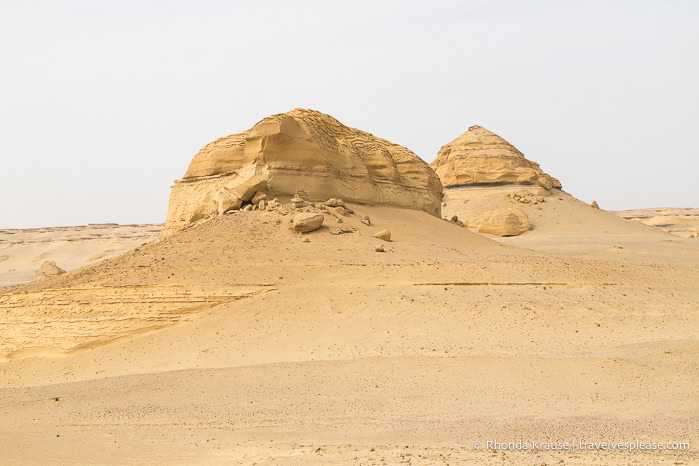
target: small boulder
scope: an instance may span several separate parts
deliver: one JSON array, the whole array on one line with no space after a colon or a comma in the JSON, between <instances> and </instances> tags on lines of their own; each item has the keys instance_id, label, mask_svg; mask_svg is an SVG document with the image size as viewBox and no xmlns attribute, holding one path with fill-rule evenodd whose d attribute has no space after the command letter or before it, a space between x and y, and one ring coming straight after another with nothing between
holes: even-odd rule
<instances>
[{"instance_id":1,"label":"small boulder","mask_svg":"<svg viewBox=\"0 0 699 466\"><path fill-rule=\"evenodd\" d=\"M382 245L376 245L375 247L375 251L378 252L385 252L384 246Z\"/></svg>"},{"instance_id":2,"label":"small boulder","mask_svg":"<svg viewBox=\"0 0 699 466\"><path fill-rule=\"evenodd\" d=\"M390 241L391 239L391 234L390 230L386 229L384 229L374 234L373 237L386 241Z\"/></svg>"},{"instance_id":3,"label":"small boulder","mask_svg":"<svg viewBox=\"0 0 699 466\"><path fill-rule=\"evenodd\" d=\"M304 189L303 188L296 190L294 197L299 198L307 202L310 202L310 193Z\"/></svg>"},{"instance_id":4,"label":"small boulder","mask_svg":"<svg viewBox=\"0 0 699 466\"><path fill-rule=\"evenodd\" d=\"M214 201L216 202L218 209L218 216L222 215L228 211L240 209L243 201L236 193L225 187L223 187L214 194Z\"/></svg>"},{"instance_id":5,"label":"small boulder","mask_svg":"<svg viewBox=\"0 0 699 466\"><path fill-rule=\"evenodd\" d=\"M360 219L361 223L366 224L364 225L370 226L371 224L370 217L365 215Z\"/></svg>"},{"instance_id":6,"label":"small boulder","mask_svg":"<svg viewBox=\"0 0 699 466\"><path fill-rule=\"evenodd\" d=\"M267 181L263 176L259 175L255 175L246 180L242 183L238 185L230 190L238 197L244 201L251 201L254 195L259 191L266 188Z\"/></svg>"},{"instance_id":7,"label":"small boulder","mask_svg":"<svg viewBox=\"0 0 699 466\"><path fill-rule=\"evenodd\" d=\"M522 210L514 208L508 208L506 209L494 210L486 212L477 217L470 220L468 226L472 228L478 228L478 232L493 234L499 236L516 236L529 230L529 223L527 215Z\"/></svg>"},{"instance_id":8,"label":"small boulder","mask_svg":"<svg viewBox=\"0 0 699 466\"><path fill-rule=\"evenodd\" d=\"M341 224L339 225L334 225L329 227L328 230L330 234L335 235L345 234L350 233L354 233L356 230L352 227L347 225Z\"/></svg>"},{"instance_id":9,"label":"small boulder","mask_svg":"<svg viewBox=\"0 0 699 466\"><path fill-rule=\"evenodd\" d=\"M321 214L309 212L310 213L300 213L296 215L293 219L293 227L294 231L305 233L310 232L316 230L322 226L325 217Z\"/></svg>"},{"instance_id":10,"label":"small boulder","mask_svg":"<svg viewBox=\"0 0 699 466\"><path fill-rule=\"evenodd\" d=\"M345 204L343 200L338 198L332 198L325 201L324 205L330 207L345 207Z\"/></svg>"},{"instance_id":11,"label":"small boulder","mask_svg":"<svg viewBox=\"0 0 699 466\"><path fill-rule=\"evenodd\" d=\"M242 210L246 212L252 211L253 209L253 205L251 204L247 204Z\"/></svg>"},{"instance_id":12,"label":"small boulder","mask_svg":"<svg viewBox=\"0 0 699 466\"><path fill-rule=\"evenodd\" d=\"M56 276L61 274L66 273L66 271L58 267L54 261L45 261L35 273L39 277L43 277Z\"/></svg>"},{"instance_id":13,"label":"small boulder","mask_svg":"<svg viewBox=\"0 0 699 466\"><path fill-rule=\"evenodd\" d=\"M252 196L251 202L254 204L258 204L261 202L259 201L267 200L267 195L265 192L261 191L257 191L253 197Z\"/></svg>"},{"instance_id":14,"label":"small boulder","mask_svg":"<svg viewBox=\"0 0 699 466\"><path fill-rule=\"evenodd\" d=\"M265 200L263 199L262 201L261 199L257 205L257 206L259 210L265 210Z\"/></svg>"},{"instance_id":15,"label":"small boulder","mask_svg":"<svg viewBox=\"0 0 699 466\"><path fill-rule=\"evenodd\" d=\"M294 209L301 209L307 205L307 201L299 197L295 196L289 201Z\"/></svg>"},{"instance_id":16,"label":"small boulder","mask_svg":"<svg viewBox=\"0 0 699 466\"><path fill-rule=\"evenodd\" d=\"M597 202L595 201L594 200L591 204L591 207L594 209L599 209L599 206Z\"/></svg>"}]
</instances>

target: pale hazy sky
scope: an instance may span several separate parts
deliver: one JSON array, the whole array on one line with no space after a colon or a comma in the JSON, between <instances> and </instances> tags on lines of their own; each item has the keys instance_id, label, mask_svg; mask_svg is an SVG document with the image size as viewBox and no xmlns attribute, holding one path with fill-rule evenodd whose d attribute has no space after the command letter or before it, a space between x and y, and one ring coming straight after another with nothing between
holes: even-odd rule
<instances>
[{"instance_id":1,"label":"pale hazy sky","mask_svg":"<svg viewBox=\"0 0 699 466\"><path fill-rule=\"evenodd\" d=\"M659 206L699 207L699 1L346 1L25 1L0 0L0 228L70 225L104 222L139 223L164 221L171 182L183 175L191 158L203 145L221 136L246 129L267 115L304 107L329 113L344 123L409 147L426 161L434 160L438 149L476 123L498 133L563 182L564 190L585 201L597 200L602 208L621 209Z\"/></svg>"}]
</instances>

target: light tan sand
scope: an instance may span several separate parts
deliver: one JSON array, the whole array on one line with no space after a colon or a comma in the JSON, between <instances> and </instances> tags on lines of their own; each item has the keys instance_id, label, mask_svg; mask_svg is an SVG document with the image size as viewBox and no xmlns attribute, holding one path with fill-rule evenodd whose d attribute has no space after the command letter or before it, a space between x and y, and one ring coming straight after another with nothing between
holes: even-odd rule
<instances>
[{"instance_id":1,"label":"light tan sand","mask_svg":"<svg viewBox=\"0 0 699 466\"><path fill-rule=\"evenodd\" d=\"M331 236L326 228L300 237L290 231L289 217L273 212L243 212L227 215L104 262L26 286L5 288L0 295L0 346L7 361L0 363L0 451L8 464L337 464L697 464L699 439L699 244L620 218L559 195L563 200L546 199L552 211L531 216L535 229L520 236L495 241L419 211L353 206L358 215L343 220L358 233ZM620 452L600 451L472 451L472 443L489 441L690 441L691 451ZM563 229L555 225L563 205L589 216ZM393 233L384 253L373 252L378 241L370 236L385 227ZM358 222L364 214L371 216L372 227Z\"/></svg>"},{"instance_id":2,"label":"light tan sand","mask_svg":"<svg viewBox=\"0 0 699 466\"><path fill-rule=\"evenodd\" d=\"M695 208L651 208L649 209L642 209L619 211L614 213L624 218L633 220L647 225L654 226L677 236L695 238L699 237L699 209Z\"/></svg>"},{"instance_id":3,"label":"light tan sand","mask_svg":"<svg viewBox=\"0 0 699 466\"><path fill-rule=\"evenodd\" d=\"M118 256L124 252L135 248L156 238L162 229L162 225L156 224L134 225L92 224L85 226L59 227L31 229L0 229L0 287L28 282L36 279L35 272L45 260L54 260L59 267L68 271L105 259Z\"/></svg>"}]
</instances>

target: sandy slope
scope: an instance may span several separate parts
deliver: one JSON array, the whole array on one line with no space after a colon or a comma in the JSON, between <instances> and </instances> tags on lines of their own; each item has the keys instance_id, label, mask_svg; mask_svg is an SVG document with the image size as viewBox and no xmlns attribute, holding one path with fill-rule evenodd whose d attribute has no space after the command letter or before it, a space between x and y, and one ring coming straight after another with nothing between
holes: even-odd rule
<instances>
[{"instance_id":1,"label":"sandy slope","mask_svg":"<svg viewBox=\"0 0 699 466\"><path fill-rule=\"evenodd\" d=\"M269 212L237 213L223 217L101 263L31 285L6 289L0 295L0 343L8 361L0 363L0 447L9 463L121 463L368 464L684 464L699 463L699 337L699 248L696 241L681 239L597 210L597 226L624 225L606 233L592 233L583 220L566 233L587 240L570 253L571 239L547 226L554 216L538 218L535 230L505 243L540 238L522 248L497 242L426 214L410 210L354 206L359 214L369 214L374 226L363 226L356 216L343 220L359 232L335 236L324 229L307 235L308 243L288 230L289 217ZM691 452L553 452L471 451L473 441L500 440L640 440L693 442ZM394 234L387 253L374 253L372 233L387 226ZM48 325L62 330L37 346L35 342ZM559 207L571 203L565 198L544 203ZM216 303L201 296L218 296Z\"/></svg>"},{"instance_id":2,"label":"sandy slope","mask_svg":"<svg viewBox=\"0 0 699 466\"><path fill-rule=\"evenodd\" d=\"M0 229L0 287L28 282L36 279L35 272L45 260L53 260L62 268L69 271L104 259L117 256L156 238L162 229L162 225L154 224L138 225L92 224L85 226L59 227L31 229Z\"/></svg>"}]
</instances>

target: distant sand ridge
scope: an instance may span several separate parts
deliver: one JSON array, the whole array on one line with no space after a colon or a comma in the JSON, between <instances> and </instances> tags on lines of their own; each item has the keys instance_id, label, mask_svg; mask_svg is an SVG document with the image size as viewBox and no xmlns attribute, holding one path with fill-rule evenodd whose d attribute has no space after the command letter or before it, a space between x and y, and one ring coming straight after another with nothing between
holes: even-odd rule
<instances>
[{"instance_id":1,"label":"distant sand ridge","mask_svg":"<svg viewBox=\"0 0 699 466\"><path fill-rule=\"evenodd\" d=\"M648 209L640 209L620 211L615 213L621 217L659 228L675 235L688 238L695 238L699 237L699 208L650 208Z\"/></svg>"},{"instance_id":2,"label":"distant sand ridge","mask_svg":"<svg viewBox=\"0 0 699 466\"><path fill-rule=\"evenodd\" d=\"M289 198L302 187L317 201L338 197L350 202L388 205L418 209L439 216L442 186L438 178L425 162L407 148L374 136L366 132L347 127L331 116L312 110L296 109L289 112L267 117L246 131L221 138L207 145L195 156L183 178L175 183L171 193L166 224L167 231L176 230L198 220L209 218L241 201L250 201L257 191L263 191L271 197Z\"/></svg>"},{"instance_id":3,"label":"distant sand ridge","mask_svg":"<svg viewBox=\"0 0 699 466\"><path fill-rule=\"evenodd\" d=\"M80 226L23 229L0 229L0 287L22 283L35 280L37 271L45 261L53 261L57 267L69 271L102 260L114 257L157 238L162 230L163 224L122 225L112 224L91 224Z\"/></svg>"}]
</instances>

